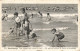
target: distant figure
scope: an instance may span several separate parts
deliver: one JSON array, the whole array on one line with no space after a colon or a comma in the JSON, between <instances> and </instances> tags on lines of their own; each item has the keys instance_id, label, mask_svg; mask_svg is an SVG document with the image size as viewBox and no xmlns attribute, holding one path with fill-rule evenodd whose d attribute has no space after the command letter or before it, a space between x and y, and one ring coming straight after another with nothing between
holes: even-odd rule
<instances>
[{"instance_id":1,"label":"distant figure","mask_svg":"<svg viewBox=\"0 0 80 51\"><path fill-rule=\"evenodd\" d=\"M8 19L8 15L5 10L4 12L3 10L2 20L3 20L7 21Z\"/></svg>"},{"instance_id":2,"label":"distant figure","mask_svg":"<svg viewBox=\"0 0 80 51\"><path fill-rule=\"evenodd\" d=\"M77 18L77 23L78 21L78 16Z\"/></svg>"},{"instance_id":3,"label":"distant figure","mask_svg":"<svg viewBox=\"0 0 80 51\"><path fill-rule=\"evenodd\" d=\"M32 12L32 17L33 19L33 15L34 15Z\"/></svg>"},{"instance_id":4,"label":"distant figure","mask_svg":"<svg viewBox=\"0 0 80 51\"><path fill-rule=\"evenodd\" d=\"M10 34L14 34L14 28L10 28L9 33Z\"/></svg>"},{"instance_id":5,"label":"distant figure","mask_svg":"<svg viewBox=\"0 0 80 51\"><path fill-rule=\"evenodd\" d=\"M50 31L53 33L53 38L52 42L55 42L53 41L58 40L60 43L60 39L61 40L65 37L63 33L62 32L56 33L57 30L55 28ZM56 39L55 40L55 38L56 38Z\"/></svg>"},{"instance_id":6,"label":"distant figure","mask_svg":"<svg viewBox=\"0 0 80 51\"><path fill-rule=\"evenodd\" d=\"M18 18L18 12L15 12L14 14L16 27L16 36L19 35L20 37L20 33L21 21L19 16Z\"/></svg>"},{"instance_id":7,"label":"distant figure","mask_svg":"<svg viewBox=\"0 0 80 51\"><path fill-rule=\"evenodd\" d=\"M27 10L28 10L27 6L26 9Z\"/></svg>"},{"instance_id":8,"label":"distant figure","mask_svg":"<svg viewBox=\"0 0 80 51\"><path fill-rule=\"evenodd\" d=\"M39 11L38 13L40 14L41 18L43 17L42 13Z\"/></svg>"},{"instance_id":9,"label":"distant figure","mask_svg":"<svg viewBox=\"0 0 80 51\"><path fill-rule=\"evenodd\" d=\"M51 20L50 13L47 13L47 19L46 17L47 21L50 21Z\"/></svg>"},{"instance_id":10,"label":"distant figure","mask_svg":"<svg viewBox=\"0 0 80 51\"><path fill-rule=\"evenodd\" d=\"M15 10L16 12L16 7Z\"/></svg>"},{"instance_id":11,"label":"distant figure","mask_svg":"<svg viewBox=\"0 0 80 51\"><path fill-rule=\"evenodd\" d=\"M50 7L48 7L48 10L50 10Z\"/></svg>"}]
</instances>

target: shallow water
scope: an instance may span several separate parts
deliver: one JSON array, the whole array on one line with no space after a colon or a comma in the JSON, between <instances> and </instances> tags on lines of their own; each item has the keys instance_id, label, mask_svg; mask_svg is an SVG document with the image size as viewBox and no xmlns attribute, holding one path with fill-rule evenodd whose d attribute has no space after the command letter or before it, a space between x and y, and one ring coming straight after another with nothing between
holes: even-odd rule
<instances>
[{"instance_id":1,"label":"shallow water","mask_svg":"<svg viewBox=\"0 0 80 51\"><path fill-rule=\"evenodd\" d=\"M68 17L64 16L64 18L62 15L62 18L52 17L51 16L51 20L48 22L51 22L47 24L42 22L46 22L46 20L38 17L35 17L36 15L33 17L35 18L31 18L30 21L32 25L34 32L39 36L41 37L38 37L38 41L40 41L36 43L35 46L40 47L46 47L44 46L49 47L77 47L78 45L78 37L77 39L78 35L78 25L75 23L73 22L77 22L76 19L77 21L77 17L73 16L66 16ZM60 41L62 42L57 42L51 43L52 37L53 39L53 34L51 33L51 29L54 28L55 28L59 31L63 32L65 36L66 37L62 40ZM8 31L10 27L14 27L14 20L10 20L6 21L2 21L2 32L8 32ZM12 44L13 40L6 40L6 37L5 39L3 34L3 38L2 42L3 40L3 46L5 43L7 47L11 42ZM26 39L26 37L23 42L22 40L22 43L19 42L14 42L15 45L11 44L10 46L17 46L17 45L16 43L21 43L19 44L18 45L19 46L24 46L25 42L27 44L27 41L25 41ZM28 46L34 46L33 43L29 43L31 44L29 45L25 45ZM23 40L22 38L24 37L23 35L21 39ZM30 41L32 42L32 40ZM7 45L6 43L7 41Z\"/></svg>"}]
</instances>

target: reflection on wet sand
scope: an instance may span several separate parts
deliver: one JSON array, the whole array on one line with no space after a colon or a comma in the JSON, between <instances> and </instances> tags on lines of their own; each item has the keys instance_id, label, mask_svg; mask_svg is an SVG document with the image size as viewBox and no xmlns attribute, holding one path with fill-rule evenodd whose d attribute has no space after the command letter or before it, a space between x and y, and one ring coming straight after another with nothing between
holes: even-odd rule
<instances>
[{"instance_id":1,"label":"reflection on wet sand","mask_svg":"<svg viewBox=\"0 0 80 51\"><path fill-rule=\"evenodd\" d=\"M52 42L52 47L65 47L65 45L63 43L59 42L54 42L53 44Z\"/></svg>"}]
</instances>

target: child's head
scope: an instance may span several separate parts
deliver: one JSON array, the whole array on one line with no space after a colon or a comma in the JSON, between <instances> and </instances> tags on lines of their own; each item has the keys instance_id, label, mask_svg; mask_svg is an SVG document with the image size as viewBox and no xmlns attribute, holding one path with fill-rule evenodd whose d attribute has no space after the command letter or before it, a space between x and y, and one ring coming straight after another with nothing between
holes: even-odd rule
<instances>
[{"instance_id":1,"label":"child's head","mask_svg":"<svg viewBox=\"0 0 80 51\"><path fill-rule=\"evenodd\" d=\"M5 13L6 13L6 11L2 11Z\"/></svg>"},{"instance_id":2,"label":"child's head","mask_svg":"<svg viewBox=\"0 0 80 51\"><path fill-rule=\"evenodd\" d=\"M37 37L36 33L33 33L32 35L32 39L33 38Z\"/></svg>"},{"instance_id":3,"label":"child's head","mask_svg":"<svg viewBox=\"0 0 80 51\"><path fill-rule=\"evenodd\" d=\"M13 29L15 28L10 28L10 30Z\"/></svg>"},{"instance_id":4,"label":"child's head","mask_svg":"<svg viewBox=\"0 0 80 51\"><path fill-rule=\"evenodd\" d=\"M54 28L50 31L54 34L56 31L56 29Z\"/></svg>"},{"instance_id":5,"label":"child's head","mask_svg":"<svg viewBox=\"0 0 80 51\"><path fill-rule=\"evenodd\" d=\"M15 12L14 15L14 17L17 17L18 16L18 12Z\"/></svg>"},{"instance_id":6,"label":"child's head","mask_svg":"<svg viewBox=\"0 0 80 51\"><path fill-rule=\"evenodd\" d=\"M29 18L27 12L26 14L25 12L25 21L30 21L28 20Z\"/></svg>"},{"instance_id":7,"label":"child's head","mask_svg":"<svg viewBox=\"0 0 80 51\"><path fill-rule=\"evenodd\" d=\"M25 13L25 8L22 8L21 11L23 13Z\"/></svg>"},{"instance_id":8,"label":"child's head","mask_svg":"<svg viewBox=\"0 0 80 51\"><path fill-rule=\"evenodd\" d=\"M11 27L10 30L12 29Z\"/></svg>"}]
</instances>

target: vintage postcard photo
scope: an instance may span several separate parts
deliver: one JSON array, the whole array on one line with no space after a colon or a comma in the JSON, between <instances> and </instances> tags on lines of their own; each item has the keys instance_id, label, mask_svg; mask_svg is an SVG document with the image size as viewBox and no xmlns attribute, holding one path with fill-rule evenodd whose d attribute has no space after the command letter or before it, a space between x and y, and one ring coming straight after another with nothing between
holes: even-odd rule
<instances>
[{"instance_id":1,"label":"vintage postcard photo","mask_svg":"<svg viewBox=\"0 0 80 51\"><path fill-rule=\"evenodd\" d=\"M31 48L33 49L34 47L34 50L38 48L43 49L51 49L49 48L58 49L56 50L61 49L74 49L74 51L76 51L76 49L79 49L79 6L78 2L70 2L72 3L64 2L59 2L61 3L54 1L56 2L46 2L48 1L44 2L45 1L41 2L37 1L33 2L29 1L31 2L13 1L15 2L11 1L6 1L1 3L1 18L0 16L1 22L1 33L0 31L1 35L0 34L1 38L1 47L3 50L4 51L5 49L14 48L12 49L20 48L24 50L28 50L26 49Z\"/></svg>"},{"instance_id":2,"label":"vintage postcard photo","mask_svg":"<svg viewBox=\"0 0 80 51\"><path fill-rule=\"evenodd\" d=\"M76 4L2 4L2 46L4 47L8 46L6 47L78 47L78 5Z\"/></svg>"}]
</instances>

